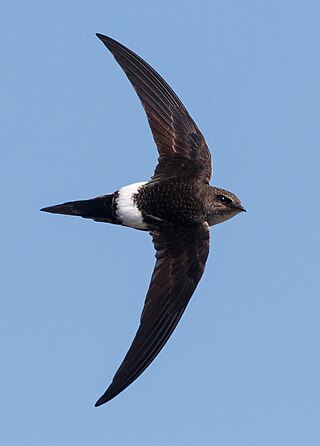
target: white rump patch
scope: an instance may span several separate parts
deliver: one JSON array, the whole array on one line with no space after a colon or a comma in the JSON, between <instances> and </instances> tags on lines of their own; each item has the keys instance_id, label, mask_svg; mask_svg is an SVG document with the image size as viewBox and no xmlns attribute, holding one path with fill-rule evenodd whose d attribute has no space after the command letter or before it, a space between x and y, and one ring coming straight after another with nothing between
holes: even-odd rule
<instances>
[{"instance_id":1,"label":"white rump patch","mask_svg":"<svg viewBox=\"0 0 320 446\"><path fill-rule=\"evenodd\" d=\"M138 229L147 229L147 225L144 223L142 215L135 202L134 197L138 192L141 186L142 186L148 182L139 182L126 186L122 187L118 192L118 198L116 199L117 207L116 212L118 217L123 225L131 227Z\"/></svg>"}]
</instances>

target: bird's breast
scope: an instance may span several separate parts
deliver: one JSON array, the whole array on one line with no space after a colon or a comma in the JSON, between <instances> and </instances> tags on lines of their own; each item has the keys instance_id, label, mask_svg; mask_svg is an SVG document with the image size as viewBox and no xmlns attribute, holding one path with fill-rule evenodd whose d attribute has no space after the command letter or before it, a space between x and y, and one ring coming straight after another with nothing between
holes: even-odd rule
<instances>
[{"instance_id":1,"label":"bird's breast","mask_svg":"<svg viewBox=\"0 0 320 446\"><path fill-rule=\"evenodd\" d=\"M196 182L184 181L183 177L182 179L169 180L153 184L152 181L141 187L136 197L138 207L146 223L150 217L175 224L188 226L199 223L204 221L203 204L201 200Z\"/></svg>"}]
</instances>

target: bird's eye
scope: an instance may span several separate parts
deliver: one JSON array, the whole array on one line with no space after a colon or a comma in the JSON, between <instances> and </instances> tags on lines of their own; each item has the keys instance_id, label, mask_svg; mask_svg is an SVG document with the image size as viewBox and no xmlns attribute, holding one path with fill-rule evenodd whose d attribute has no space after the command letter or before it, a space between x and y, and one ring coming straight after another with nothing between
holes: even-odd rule
<instances>
[{"instance_id":1,"label":"bird's eye","mask_svg":"<svg viewBox=\"0 0 320 446\"><path fill-rule=\"evenodd\" d=\"M218 196L218 200L220 203L227 204L231 204L232 202L232 200L228 197L227 197L224 195L220 195Z\"/></svg>"}]
</instances>

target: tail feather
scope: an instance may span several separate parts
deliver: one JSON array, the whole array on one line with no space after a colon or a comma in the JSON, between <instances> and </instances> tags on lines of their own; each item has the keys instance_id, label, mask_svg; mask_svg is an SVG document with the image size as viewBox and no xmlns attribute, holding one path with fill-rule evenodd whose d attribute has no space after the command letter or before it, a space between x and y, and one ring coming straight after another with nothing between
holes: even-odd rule
<instances>
[{"instance_id":1,"label":"tail feather","mask_svg":"<svg viewBox=\"0 0 320 446\"><path fill-rule=\"evenodd\" d=\"M107 222L114 223L118 223L115 211L114 198L115 194L110 194L87 200L74 201L48 207L42 208L41 211L60 214L80 216L84 218L88 218L97 221Z\"/></svg>"}]
</instances>

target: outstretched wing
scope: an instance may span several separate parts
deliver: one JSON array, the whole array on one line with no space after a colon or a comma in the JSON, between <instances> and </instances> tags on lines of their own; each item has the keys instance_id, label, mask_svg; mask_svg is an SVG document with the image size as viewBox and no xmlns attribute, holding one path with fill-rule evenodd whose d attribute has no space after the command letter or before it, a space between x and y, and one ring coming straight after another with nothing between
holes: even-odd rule
<instances>
[{"instance_id":1,"label":"outstretched wing","mask_svg":"<svg viewBox=\"0 0 320 446\"><path fill-rule=\"evenodd\" d=\"M114 377L112 383L102 397L97 401L96 406L106 403L117 395L133 382L148 366L160 352L172 333L180 319L203 273L209 250L210 233L208 224L204 223L200 225L189 227L178 227L171 225L164 225L158 230L152 230L151 233L156 251L156 262L140 321L140 325L130 348Z\"/></svg>"},{"instance_id":2,"label":"outstretched wing","mask_svg":"<svg viewBox=\"0 0 320 446\"><path fill-rule=\"evenodd\" d=\"M210 181L212 170L210 153L203 136L180 100L168 84L156 71L139 56L118 42L104 35L97 34L97 36L111 52L128 77L139 97L147 115L149 123L159 154L158 164L152 180L165 179L180 176L193 176L202 178L206 182Z\"/></svg>"}]
</instances>

